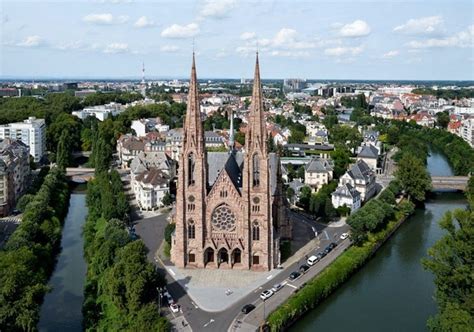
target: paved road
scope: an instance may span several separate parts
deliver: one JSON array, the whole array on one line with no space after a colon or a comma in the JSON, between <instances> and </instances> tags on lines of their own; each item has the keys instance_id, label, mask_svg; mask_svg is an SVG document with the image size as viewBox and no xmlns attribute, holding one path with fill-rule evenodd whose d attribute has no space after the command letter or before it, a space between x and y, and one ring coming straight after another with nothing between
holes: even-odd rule
<instances>
[{"instance_id":1,"label":"paved road","mask_svg":"<svg viewBox=\"0 0 474 332\"><path fill-rule=\"evenodd\" d=\"M149 250L148 258L155 263L160 270L166 273L166 277L168 282L167 288L172 296L178 303L181 307L182 313L173 315L174 317L183 315L193 331L226 331L230 329L235 318L240 316L242 307L246 304L253 303L261 300L259 296L262 290L270 288L276 283L280 283L284 282L290 273L296 270L305 261L304 257L299 261L285 267L284 271L273 278L256 290L232 305L231 307L221 312L207 312L198 308L182 288L153 257L157 249L163 238L163 232L167 222L165 214L161 216L142 220L137 222L136 227L136 232L144 241ZM319 252L332 241L339 238L340 234L348 230L349 226L345 225L341 227L328 227L309 218L298 214L294 212L290 212L290 217L296 222L301 222L316 228L318 232L320 241L320 248L314 248ZM283 297L291 286L286 286L280 291ZM327 261L334 256L328 255ZM275 300L279 297L275 295ZM314 267L312 270L317 271Z\"/></svg>"}]
</instances>

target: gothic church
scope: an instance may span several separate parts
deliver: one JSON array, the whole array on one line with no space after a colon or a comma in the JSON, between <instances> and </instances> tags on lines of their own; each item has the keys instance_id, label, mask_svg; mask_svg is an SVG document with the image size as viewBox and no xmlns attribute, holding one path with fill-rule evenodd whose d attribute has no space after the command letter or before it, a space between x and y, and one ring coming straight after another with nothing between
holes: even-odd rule
<instances>
[{"instance_id":1,"label":"gothic church","mask_svg":"<svg viewBox=\"0 0 474 332\"><path fill-rule=\"evenodd\" d=\"M286 200L282 188L279 157L275 154L267 152L267 137L262 90L260 78L258 55L256 61L251 108L248 118L245 146L242 151L236 151L232 146L228 152L206 152L199 100L194 53L193 58L186 116L184 126L183 146L179 161L176 202L176 209L173 219L177 226L172 238L171 259L177 267L224 269L233 269L265 271L275 268L280 262L279 239L291 237L291 227L285 211Z\"/></svg>"}]
</instances>

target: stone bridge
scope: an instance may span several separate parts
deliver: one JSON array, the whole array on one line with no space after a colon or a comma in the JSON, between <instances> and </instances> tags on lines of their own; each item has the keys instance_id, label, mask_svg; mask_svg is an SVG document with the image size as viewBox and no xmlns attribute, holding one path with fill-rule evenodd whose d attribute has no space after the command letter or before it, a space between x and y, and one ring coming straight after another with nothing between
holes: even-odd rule
<instances>
[{"instance_id":1,"label":"stone bridge","mask_svg":"<svg viewBox=\"0 0 474 332\"><path fill-rule=\"evenodd\" d=\"M465 191L469 180L469 176L431 176L433 190L456 190ZM381 183L384 187L388 185L389 182L396 178L393 176L386 176L382 175L377 177L377 182Z\"/></svg>"},{"instance_id":2,"label":"stone bridge","mask_svg":"<svg viewBox=\"0 0 474 332\"><path fill-rule=\"evenodd\" d=\"M74 182L86 182L94 178L95 172L95 168L84 168L80 167L76 168L72 167L68 167L67 169L66 167L66 176L71 178ZM116 169L116 170L121 176L122 177L128 174L129 170L120 169Z\"/></svg>"}]
</instances>

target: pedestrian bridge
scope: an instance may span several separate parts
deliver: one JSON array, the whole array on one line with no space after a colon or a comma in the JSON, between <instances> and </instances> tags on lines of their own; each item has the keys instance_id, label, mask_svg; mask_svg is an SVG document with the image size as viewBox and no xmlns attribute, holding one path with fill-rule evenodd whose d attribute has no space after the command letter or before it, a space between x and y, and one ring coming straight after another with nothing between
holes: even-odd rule
<instances>
[{"instance_id":1,"label":"pedestrian bridge","mask_svg":"<svg viewBox=\"0 0 474 332\"><path fill-rule=\"evenodd\" d=\"M462 190L462 191L466 190L467 185L469 180L469 176L433 176L431 177L432 181L433 190L448 189Z\"/></svg>"},{"instance_id":2,"label":"pedestrian bridge","mask_svg":"<svg viewBox=\"0 0 474 332\"><path fill-rule=\"evenodd\" d=\"M66 176L71 178L74 182L80 182L78 183L90 181L94 176L95 172L95 168L66 168Z\"/></svg>"}]
</instances>

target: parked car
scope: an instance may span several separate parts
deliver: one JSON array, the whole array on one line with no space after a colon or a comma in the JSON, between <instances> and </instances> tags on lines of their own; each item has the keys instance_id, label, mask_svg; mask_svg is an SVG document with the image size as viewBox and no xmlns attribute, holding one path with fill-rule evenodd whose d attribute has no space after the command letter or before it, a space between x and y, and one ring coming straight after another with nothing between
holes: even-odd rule
<instances>
[{"instance_id":1,"label":"parked car","mask_svg":"<svg viewBox=\"0 0 474 332\"><path fill-rule=\"evenodd\" d=\"M301 273L306 273L306 272L309 268L309 266L305 264L304 264L300 266L299 271L303 272Z\"/></svg>"},{"instance_id":2,"label":"parked car","mask_svg":"<svg viewBox=\"0 0 474 332\"><path fill-rule=\"evenodd\" d=\"M333 243L330 243L329 248L330 246L331 250L335 248L337 245L335 242L331 242Z\"/></svg>"},{"instance_id":3,"label":"parked car","mask_svg":"<svg viewBox=\"0 0 474 332\"><path fill-rule=\"evenodd\" d=\"M316 255L316 256L318 259L319 260L320 260L327 255L325 254L327 253L321 252Z\"/></svg>"},{"instance_id":4,"label":"parked car","mask_svg":"<svg viewBox=\"0 0 474 332\"><path fill-rule=\"evenodd\" d=\"M295 271L296 272L292 272L289 277L289 279L293 281L294 280L295 280L301 276L301 274L300 273Z\"/></svg>"},{"instance_id":5,"label":"parked car","mask_svg":"<svg viewBox=\"0 0 474 332\"><path fill-rule=\"evenodd\" d=\"M273 295L273 291L271 290L266 290L260 294L260 298L265 301L266 300L272 296Z\"/></svg>"},{"instance_id":6,"label":"parked car","mask_svg":"<svg viewBox=\"0 0 474 332\"><path fill-rule=\"evenodd\" d=\"M323 251L326 255L332 251L332 247L329 245L323 250L325 251Z\"/></svg>"},{"instance_id":7,"label":"parked car","mask_svg":"<svg viewBox=\"0 0 474 332\"><path fill-rule=\"evenodd\" d=\"M170 310L174 313L180 312L179 311L179 307L178 305L173 303L174 304L170 304Z\"/></svg>"},{"instance_id":8,"label":"parked car","mask_svg":"<svg viewBox=\"0 0 474 332\"><path fill-rule=\"evenodd\" d=\"M348 239L349 233L344 233L342 234L341 234L340 238L341 240L345 240L347 237Z\"/></svg>"},{"instance_id":9,"label":"parked car","mask_svg":"<svg viewBox=\"0 0 474 332\"><path fill-rule=\"evenodd\" d=\"M248 304L244 306L241 311L243 312L241 313L247 314L256 308L255 307L253 304Z\"/></svg>"},{"instance_id":10,"label":"parked car","mask_svg":"<svg viewBox=\"0 0 474 332\"><path fill-rule=\"evenodd\" d=\"M320 258L317 256L313 256L315 255L311 256L307 259L307 264L310 266L312 266L317 263L317 262Z\"/></svg>"},{"instance_id":11,"label":"parked car","mask_svg":"<svg viewBox=\"0 0 474 332\"><path fill-rule=\"evenodd\" d=\"M280 283L276 283L278 284L273 285L272 289L271 289L274 293L279 291L280 289L284 287L284 285Z\"/></svg>"}]
</instances>

